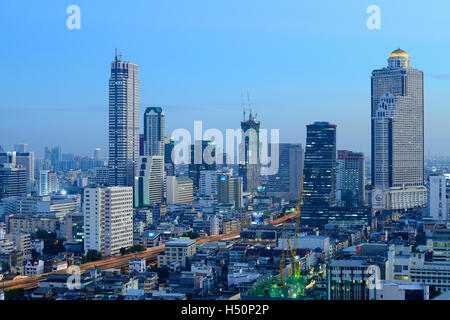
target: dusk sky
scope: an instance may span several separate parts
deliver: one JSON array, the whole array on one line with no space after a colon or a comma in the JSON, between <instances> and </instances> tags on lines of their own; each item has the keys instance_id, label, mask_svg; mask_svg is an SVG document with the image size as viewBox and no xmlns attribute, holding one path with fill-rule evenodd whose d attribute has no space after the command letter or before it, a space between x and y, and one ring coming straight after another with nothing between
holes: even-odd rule
<instances>
[{"instance_id":1,"label":"dusk sky","mask_svg":"<svg viewBox=\"0 0 450 320\"><path fill-rule=\"evenodd\" d=\"M0 2L1 49L0 106L0 146L9 151L16 143L25 142L38 158L42 157L44 147L62 146L62 152L91 156L95 147L102 147L103 155L107 155L108 123L108 80L115 47L123 54L123 60L139 64L141 114L149 106L163 107L166 118L166 136L178 127L193 130L193 120L203 120L203 128L238 128L242 119L241 94L249 91L253 112L258 114L262 128L279 128L281 142L305 143L306 125L316 121L328 121L337 125L337 148L361 152L370 158L370 71L386 66L389 53L399 47L410 53L411 65L425 72L425 154L450 156L448 125L450 117L450 36L450 1L388 1L374 0L332 1L202 0L182 1L114 1L110 0L30 1L15 0ZM69 30L66 26L66 8L73 3L81 8L81 30ZM366 26L368 5L378 5L381 9L381 30L369 30Z\"/></svg>"}]
</instances>

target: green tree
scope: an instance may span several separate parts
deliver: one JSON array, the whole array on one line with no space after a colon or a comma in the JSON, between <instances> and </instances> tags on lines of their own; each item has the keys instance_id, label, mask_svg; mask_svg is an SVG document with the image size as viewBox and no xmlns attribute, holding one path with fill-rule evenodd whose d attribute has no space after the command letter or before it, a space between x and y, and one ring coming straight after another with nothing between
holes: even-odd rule
<instances>
[{"instance_id":1,"label":"green tree","mask_svg":"<svg viewBox=\"0 0 450 320\"><path fill-rule=\"evenodd\" d=\"M41 256L41 254L34 249L32 249L31 252L32 258L35 259L39 259Z\"/></svg>"},{"instance_id":2,"label":"green tree","mask_svg":"<svg viewBox=\"0 0 450 320\"><path fill-rule=\"evenodd\" d=\"M2 265L2 272L9 272L10 270L10 266L8 262L3 262Z\"/></svg>"},{"instance_id":3,"label":"green tree","mask_svg":"<svg viewBox=\"0 0 450 320\"><path fill-rule=\"evenodd\" d=\"M8 300L19 300L24 298L25 290L22 288L15 288L17 289L12 289L5 292L5 299Z\"/></svg>"},{"instance_id":4,"label":"green tree","mask_svg":"<svg viewBox=\"0 0 450 320\"><path fill-rule=\"evenodd\" d=\"M196 232L190 231L185 233L184 232L183 237L189 237L191 239L195 239L199 237L199 234Z\"/></svg>"}]
</instances>

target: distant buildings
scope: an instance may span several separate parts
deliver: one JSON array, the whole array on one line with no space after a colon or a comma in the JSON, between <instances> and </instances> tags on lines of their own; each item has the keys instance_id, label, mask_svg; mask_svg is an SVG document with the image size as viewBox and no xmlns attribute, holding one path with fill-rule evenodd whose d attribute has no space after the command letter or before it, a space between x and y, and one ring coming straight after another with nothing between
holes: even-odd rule
<instances>
[{"instance_id":1,"label":"distant buildings","mask_svg":"<svg viewBox=\"0 0 450 320\"><path fill-rule=\"evenodd\" d=\"M191 144L191 155L189 167L189 177L193 182L193 186L195 191L199 191L200 173L203 171L207 171L216 170L216 164L215 143L210 141L200 140L196 140L192 146ZM210 155L210 158L206 158L205 155L206 154Z\"/></svg>"},{"instance_id":2,"label":"distant buildings","mask_svg":"<svg viewBox=\"0 0 450 320\"><path fill-rule=\"evenodd\" d=\"M21 152L13 151L15 152L0 153L0 164L5 163L10 163L16 165L16 167L21 167L25 169L27 174L26 184L27 186L27 191L30 192L33 190L35 179L34 161L35 161L33 152ZM26 150L26 143L25 146L17 146L16 144L17 149L22 150Z\"/></svg>"},{"instance_id":3,"label":"distant buildings","mask_svg":"<svg viewBox=\"0 0 450 320\"><path fill-rule=\"evenodd\" d=\"M218 182L217 187L218 193L217 197L218 203L228 204L229 203L233 203L236 208L241 208L243 205L243 185L241 177L233 177L229 175L225 174L218 175Z\"/></svg>"},{"instance_id":4,"label":"distant buildings","mask_svg":"<svg viewBox=\"0 0 450 320\"><path fill-rule=\"evenodd\" d=\"M152 204L161 204L164 200L164 156L141 156L137 167L136 168L136 173L134 183L134 207L141 207L148 206Z\"/></svg>"},{"instance_id":5,"label":"distant buildings","mask_svg":"<svg viewBox=\"0 0 450 320\"><path fill-rule=\"evenodd\" d=\"M115 255L119 253L121 248L127 248L133 246L133 193L131 187L119 187L96 188L84 188L84 195L83 209L84 219L84 249L86 253L89 250L95 250L99 252L104 256Z\"/></svg>"},{"instance_id":6,"label":"distant buildings","mask_svg":"<svg viewBox=\"0 0 450 320\"><path fill-rule=\"evenodd\" d=\"M164 117L164 113L162 112L162 108L156 107L147 108L144 114L144 155L155 156L164 156L164 134L165 130Z\"/></svg>"},{"instance_id":7,"label":"distant buildings","mask_svg":"<svg viewBox=\"0 0 450 320\"><path fill-rule=\"evenodd\" d=\"M45 196L59 191L59 184L57 175L54 171L46 170L41 170L39 174L38 187L39 193L38 191L39 196Z\"/></svg>"},{"instance_id":8,"label":"distant buildings","mask_svg":"<svg viewBox=\"0 0 450 320\"><path fill-rule=\"evenodd\" d=\"M101 150L100 148L96 148L94 151L94 160L97 160L98 161L102 159Z\"/></svg>"},{"instance_id":9,"label":"distant buildings","mask_svg":"<svg viewBox=\"0 0 450 320\"><path fill-rule=\"evenodd\" d=\"M447 180L445 175L430 175L428 179L428 191L427 195L428 211L427 209L428 216L432 218L432 219L445 221L449 219L449 211L447 195Z\"/></svg>"},{"instance_id":10,"label":"distant buildings","mask_svg":"<svg viewBox=\"0 0 450 320\"><path fill-rule=\"evenodd\" d=\"M323 227L328 221L329 207L335 204L336 184L336 125L325 122L317 122L307 126L307 136L304 166L304 174L303 201L301 218L303 224L316 227Z\"/></svg>"},{"instance_id":11,"label":"distant buildings","mask_svg":"<svg viewBox=\"0 0 450 320\"><path fill-rule=\"evenodd\" d=\"M109 175L109 186L132 186L134 178L135 168L139 155L139 118L140 116L138 66L134 63L121 61L121 56L116 55L114 60L111 64L111 76L109 80L109 159L108 166L110 170Z\"/></svg>"},{"instance_id":12,"label":"distant buildings","mask_svg":"<svg viewBox=\"0 0 450 320\"><path fill-rule=\"evenodd\" d=\"M186 177L167 176L167 204L189 204L193 202L193 181Z\"/></svg>"},{"instance_id":13,"label":"distant buildings","mask_svg":"<svg viewBox=\"0 0 450 320\"><path fill-rule=\"evenodd\" d=\"M286 199L287 200L299 200L299 190L301 177L303 173L304 151L301 144L293 144L281 143L279 146L279 168L276 174L268 176L268 181L266 185L266 189L267 195Z\"/></svg>"},{"instance_id":14,"label":"distant buildings","mask_svg":"<svg viewBox=\"0 0 450 320\"><path fill-rule=\"evenodd\" d=\"M351 151L343 150L338 150L336 166L336 199L338 203L342 203L346 206L359 206L364 204L365 178L364 153L355 153Z\"/></svg>"},{"instance_id":15,"label":"distant buildings","mask_svg":"<svg viewBox=\"0 0 450 320\"><path fill-rule=\"evenodd\" d=\"M261 182L261 172L260 149L260 137L259 139L260 122L250 112L248 120L241 121L241 128L243 132L242 143L241 141L239 160L239 174L243 179L243 192L256 192Z\"/></svg>"},{"instance_id":16,"label":"distant buildings","mask_svg":"<svg viewBox=\"0 0 450 320\"><path fill-rule=\"evenodd\" d=\"M390 54L387 67L372 72L371 114L372 118L372 184L374 188L372 204L375 209L386 209L401 210L424 206L426 202L426 190L424 186L424 101L423 72L410 66L410 57L405 51L398 49Z\"/></svg>"}]
</instances>

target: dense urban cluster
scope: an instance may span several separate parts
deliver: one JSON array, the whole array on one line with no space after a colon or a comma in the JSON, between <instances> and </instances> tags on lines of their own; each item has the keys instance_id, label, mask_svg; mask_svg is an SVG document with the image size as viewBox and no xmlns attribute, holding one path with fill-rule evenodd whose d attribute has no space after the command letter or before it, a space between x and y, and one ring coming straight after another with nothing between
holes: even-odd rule
<instances>
[{"instance_id":1,"label":"dense urban cluster","mask_svg":"<svg viewBox=\"0 0 450 320\"><path fill-rule=\"evenodd\" d=\"M178 142L166 132L163 107L147 107L141 122L140 115L138 66L116 55L112 63L109 84L109 153L107 158L98 147L90 158L63 152L60 147L45 148L44 159L37 159L26 143L16 143L14 151L0 150L0 300L32 299L83 300L296 299L317 300L411 300L450 299L450 231L449 226L450 158L424 159L424 102L423 72L410 66L410 56L398 48L389 55L387 67L371 72L371 156L369 161L362 152L336 149L337 124L321 121L306 126L306 143L278 143L278 169L275 174L264 175L260 155L260 121L251 111L239 124L243 132L250 130L256 134L243 136L237 157L218 152L214 139L191 141L188 152L189 163L178 163L172 158ZM207 161L203 156L206 151L219 161ZM256 151L256 162L249 161Z\"/></svg>"}]
</instances>

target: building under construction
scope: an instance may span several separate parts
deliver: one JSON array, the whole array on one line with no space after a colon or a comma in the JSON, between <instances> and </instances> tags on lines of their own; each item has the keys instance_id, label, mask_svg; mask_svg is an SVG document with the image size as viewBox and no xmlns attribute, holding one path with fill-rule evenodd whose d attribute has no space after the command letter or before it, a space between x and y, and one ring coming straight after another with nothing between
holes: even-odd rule
<instances>
[{"instance_id":1,"label":"building under construction","mask_svg":"<svg viewBox=\"0 0 450 320\"><path fill-rule=\"evenodd\" d=\"M281 286L279 277L268 274L258 279L252 288L241 294L241 299L244 300L278 300L282 299L303 300L309 299L305 292L305 288L308 284L308 280L306 276L294 276L294 275L284 278L284 282Z\"/></svg>"}]
</instances>

